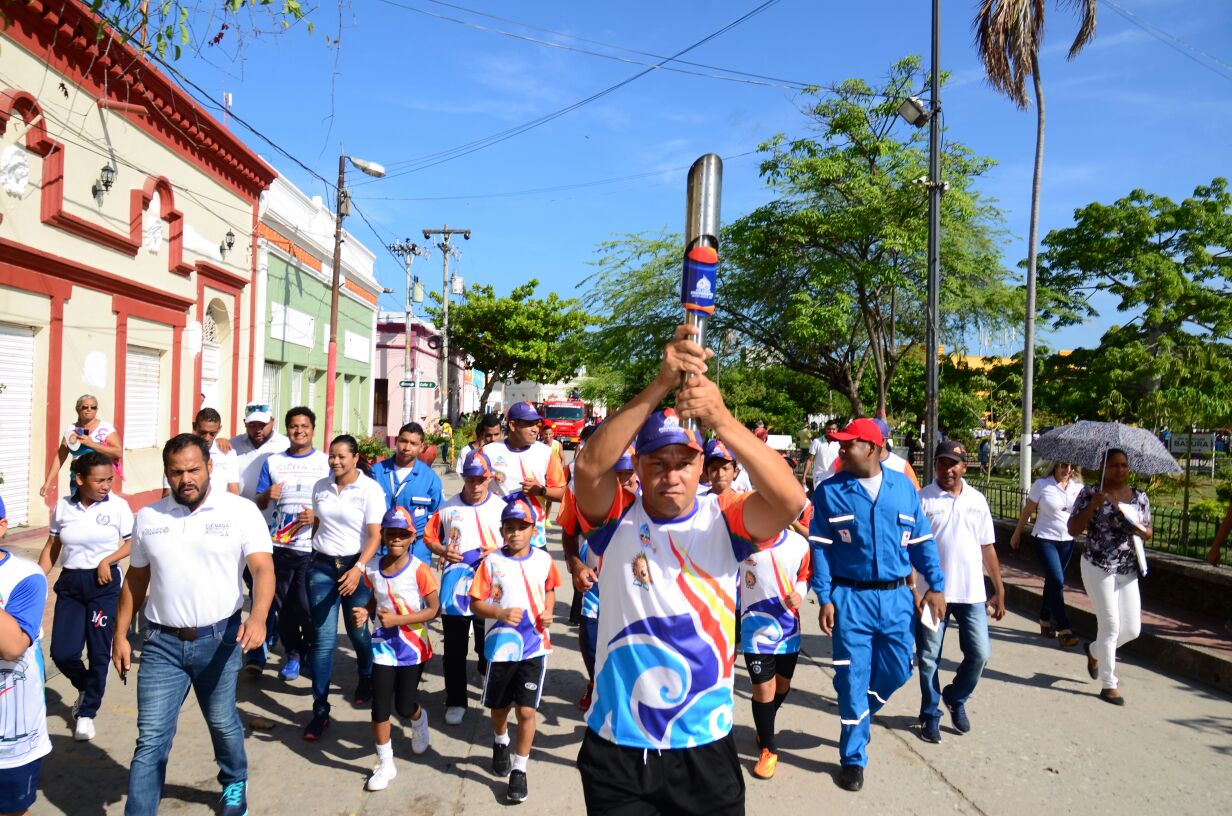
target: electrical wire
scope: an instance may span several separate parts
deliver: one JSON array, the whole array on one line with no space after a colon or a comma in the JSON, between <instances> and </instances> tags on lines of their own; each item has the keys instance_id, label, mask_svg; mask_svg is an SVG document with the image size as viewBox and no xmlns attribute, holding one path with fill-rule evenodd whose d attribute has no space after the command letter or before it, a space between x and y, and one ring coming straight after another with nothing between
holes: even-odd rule
<instances>
[{"instance_id":1,"label":"electrical wire","mask_svg":"<svg viewBox=\"0 0 1232 816\"><path fill-rule=\"evenodd\" d=\"M1147 21L1131 11L1110 0L1104 0L1104 4L1113 11L1154 38L1175 50L1179 53L1222 78L1232 80L1232 73L1225 73L1219 66L1232 72L1232 64L1181 39L1155 24ZM1204 58L1217 64L1212 65L1202 60Z\"/></svg>"},{"instance_id":2,"label":"electrical wire","mask_svg":"<svg viewBox=\"0 0 1232 816\"><path fill-rule=\"evenodd\" d=\"M458 201L517 197L528 195L569 191L653 177L688 170L689 164L676 167L667 168L628 175L553 186L521 190L463 195L420 197L385 197L369 196L364 198L365 201L402 201L413 202ZM752 155L760 151L754 149L723 157L724 162Z\"/></svg>"},{"instance_id":3,"label":"electrical wire","mask_svg":"<svg viewBox=\"0 0 1232 816\"><path fill-rule=\"evenodd\" d=\"M593 94L555 111L524 123L470 142L410 160L415 165L401 171L387 174L385 179L398 177L451 161L495 145L539 127L606 96L654 71L665 63L693 50L734 28L777 4L781 0L765 0L755 8L667 58ZM355 187L380 180L375 178L372 182L359 181Z\"/></svg>"},{"instance_id":4,"label":"electrical wire","mask_svg":"<svg viewBox=\"0 0 1232 816\"><path fill-rule=\"evenodd\" d=\"M579 53L628 64L658 67L662 70L706 78L745 84L799 91L809 87L812 83L756 77L746 75L725 75L663 65L582 48L463 20L391 0L378 0L384 4L440 20L455 23L476 30L508 37L548 47ZM628 51L632 49L604 45L605 47ZM660 55L646 54L651 57L660 60L666 59ZM711 70L724 71L728 69L716 68Z\"/></svg>"}]
</instances>

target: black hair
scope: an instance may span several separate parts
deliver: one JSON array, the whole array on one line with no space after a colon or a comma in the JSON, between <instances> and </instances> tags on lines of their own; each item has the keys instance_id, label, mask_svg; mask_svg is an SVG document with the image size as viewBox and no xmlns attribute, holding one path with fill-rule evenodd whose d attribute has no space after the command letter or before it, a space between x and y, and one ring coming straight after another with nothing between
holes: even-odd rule
<instances>
[{"instance_id":1,"label":"black hair","mask_svg":"<svg viewBox=\"0 0 1232 816\"><path fill-rule=\"evenodd\" d=\"M412 421L401 426L397 435L400 436L404 433L408 433L422 437L424 437L424 429L418 422Z\"/></svg>"},{"instance_id":2,"label":"black hair","mask_svg":"<svg viewBox=\"0 0 1232 816\"><path fill-rule=\"evenodd\" d=\"M1124 449L1118 448L1111 448L1106 451L1104 461L1106 466L1106 464L1113 454L1120 454L1126 458L1127 463L1129 459L1128 454Z\"/></svg>"},{"instance_id":3,"label":"black hair","mask_svg":"<svg viewBox=\"0 0 1232 816\"><path fill-rule=\"evenodd\" d=\"M289 427L293 418L297 416L303 416L308 418L313 428L315 429L316 419L315 413L309 408L305 406L297 406L288 410L285 416L285 423L284 427Z\"/></svg>"},{"instance_id":4,"label":"black hair","mask_svg":"<svg viewBox=\"0 0 1232 816\"><path fill-rule=\"evenodd\" d=\"M330 443L330 448L337 444L343 444L347 446L352 454L358 457L358 469L366 475L371 475L371 466L360 453L358 440L352 435L348 434L341 434L334 437Z\"/></svg>"},{"instance_id":5,"label":"black hair","mask_svg":"<svg viewBox=\"0 0 1232 816\"><path fill-rule=\"evenodd\" d=\"M594 433L598 426L596 425L586 425L581 431L579 435L579 442L585 442Z\"/></svg>"},{"instance_id":6,"label":"black hair","mask_svg":"<svg viewBox=\"0 0 1232 816\"><path fill-rule=\"evenodd\" d=\"M221 424L222 420L218 411L211 407L205 407L198 411L194 419L194 427L203 422L215 422Z\"/></svg>"},{"instance_id":7,"label":"black hair","mask_svg":"<svg viewBox=\"0 0 1232 816\"><path fill-rule=\"evenodd\" d=\"M497 427L501 426L501 419L496 413L485 413L476 425L476 435L481 436L484 428Z\"/></svg>"},{"instance_id":8,"label":"black hair","mask_svg":"<svg viewBox=\"0 0 1232 816\"><path fill-rule=\"evenodd\" d=\"M170 457L192 446L196 446L205 462L209 462L209 447L203 438L191 433L181 433L169 439L165 444L162 451L162 460L165 469L168 465Z\"/></svg>"},{"instance_id":9,"label":"black hair","mask_svg":"<svg viewBox=\"0 0 1232 816\"><path fill-rule=\"evenodd\" d=\"M97 451L92 450L73 460L69 471L84 480L94 468L103 466L114 467L114 461L111 457Z\"/></svg>"}]
</instances>

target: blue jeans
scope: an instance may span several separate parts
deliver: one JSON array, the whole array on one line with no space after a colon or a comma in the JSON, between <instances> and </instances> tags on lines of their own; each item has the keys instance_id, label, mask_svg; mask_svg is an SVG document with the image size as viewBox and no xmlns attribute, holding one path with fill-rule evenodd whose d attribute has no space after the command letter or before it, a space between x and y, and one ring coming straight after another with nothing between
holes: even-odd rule
<instances>
[{"instance_id":1,"label":"blue jeans","mask_svg":"<svg viewBox=\"0 0 1232 816\"><path fill-rule=\"evenodd\" d=\"M129 776L125 816L153 816L158 813L170 753L180 711L191 686L208 726L219 770L218 781L224 786L247 779L247 761L244 746L244 734L236 705L236 687L242 652L237 643L240 616L237 612L216 635L200 635L195 641L184 641L153 626L146 630L137 678L138 736Z\"/></svg>"},{"instance_id":2,"label":"blue jeans","mask_svg":"<svg viewBox=\"0 0 1232 816\"><path fill-rule=\"evenodd\" d=\"M921 700L920 719L941 717L940 704L943 697L946 704L952 706L963 705L972 695L990 655L987 615L985 603L974 604L952 603L947 605L946 618L935 632L929 629L916 619L916 641L920 675ZM945 634L951 617L958 624L960 645L963 657L951 684L947 685L944 696L939 685L938 670Z\"/></svg>"},{"instance_id":3,"label":"blue jeans","mask_svg":"<svg viewBox=\"0 0 1232 816\"><path fill-rule=\"evenodd\" d=\"M372 674L373 656L370 631L367 626L357 627L352 614L354 609L367 606L371 593L362 580L352 595L344 597L338 593L338 579L358 561L358 555L336 558L314 553L307 573L307 586L313 636L310 656L313 673L312 693L314 714L329 713L328 693L332 672L334 651L337 640L337 625L340 605L345 608L344 621L347 634L355 648L360 676L370 678Z\"/></svg>"},{"instance_id":4,"label":"blue jeans","mask_svg":"<svg viewBox=\"0 0 1232 816\"><path fill-rule=\"evenodd\" d=\"M1061 541L1034 537L1037 554L1041 564L1045 578L1040 616L1040 621L1051 621L1055 629L1063 631L1070 631L1071 627L1066 610L1064 599L1064 573L1072 554L1074 545L1073 541Z\"/></svg>"}]
</instances>

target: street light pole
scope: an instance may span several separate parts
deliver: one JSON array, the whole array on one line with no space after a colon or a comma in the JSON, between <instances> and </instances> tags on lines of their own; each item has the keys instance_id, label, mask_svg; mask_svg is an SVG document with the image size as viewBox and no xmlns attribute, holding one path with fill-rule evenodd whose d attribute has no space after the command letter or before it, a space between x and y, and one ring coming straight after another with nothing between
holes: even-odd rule
<instances>
[{"instance_id":1,"label":"street light pole","mask_svg":"<svg viewBox=\"0 0 1232 816\"><path fill-rule=\"evenodd\" d=\"M441 235L444 239L436 246L442 251L443 259L442 322L441 374L438 388L442 389L442 414L453 424L454 418L450 410L449 378L450 370L448 328L451 283L449 269L449 260L452 249L450 241L453 234L462 234L465 240L470 240L470 229L450 228L446 223L442 229L424 229L422 233L425 240L431 240L432 235Z\"/></svg>"},{"instance_id":2,"label":"street light pole","mask_svg":"<svg viewBox=\"0 0 1232 816\"><path fill-rule=\"evenodd\" d=\"M925 484L931 484L935 478L933 457L938 437L939 370L938 365L939 326L940 224L940 207L943 188L940 163L940 39L940 0L932 0L932 12L930 98L929 177L929 229L927 254L926 405L926 433L924 466Z\"/></svg>"},{"instance_id":3,"label":"street light pole","mask_svg":"<svg viewBox=\"0 0 1232 816\"><path fill-rule=\"evenodd\" d=\"M341 252L343 237L343 219L349 212L349 196L345 189L345 175L348 158L357 168L369 175L379 178L386 174L382 165L348 156L340 152L338 171L335 239L334 243L329 330L329 338L327 350L327 369L325 418L326 440L335 432L334 423L337 364L337 336L341 279Z\"/></svg>"},{"instance_id":4,"label":"street light pole","mask_svg":"<svg viewBox=\"0 0 1232 816\"><path fill-rule=\"evenodd\" d=\"M410 381L410 386L403 385L403 412L402 421L404 425L415 420L414 410L417 406L418 374L417 365L412 369L412 331L413 303L422 301L422 288L417 278L412 282L412 265L414 257L426 256L429 250L414 243L408 238L388 246L391 252L402 257L405 263L406 284L403 382Z\"/></svg>"}]
</instances>

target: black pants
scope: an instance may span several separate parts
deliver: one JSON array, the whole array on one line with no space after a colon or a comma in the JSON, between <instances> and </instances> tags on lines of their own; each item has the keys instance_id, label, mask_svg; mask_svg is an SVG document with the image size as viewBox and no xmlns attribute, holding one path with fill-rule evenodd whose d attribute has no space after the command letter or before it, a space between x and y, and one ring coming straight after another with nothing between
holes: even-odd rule
<instances>
[{"instance_id":1,"label":"black pants","mask_svg":"<svg viewBox=\"0 0 1232 816\"><path fill-rule=\"evenodd\" d=\"M402 666L394 666L374 665L372 677L373 689L371 719L373 723L387 722L395 710L403 720L409 720L418 708L417 697L422 665Z\"/></svg>"},{"instance_id":2,"label":"black pants","mask_svg":"<svg viewBox=\"0 0 1232 816\"><path fill-rule=\"evenodd\" d=\"M744 816L745 785L731 734L718 741L691 748L656 751L620 746L603 739L587 728L577 760L588 814L610 816L654 816L658 814L688 814L724 816Z\"/></svg>"},{"instance_id":3,"label":"black pants","mask_svg":"<svg viewBox=\"0 0 1232 816\"><path fill-rule=\"evenodd\" d=\"M288 656L306 657L311 641L312 627L306 577L312 553L294 550L284 546L275 546L273 555L275 570L275 593L270 609L270 621L276 625L278 635L282 642Z\"/></svg>"},{"instance_id":4,"label":"black pants","mask_svg":"<svg viewBox=\"0 0 1232 816\"><path fill-rule=\"evenodd\" d=\"M77 716L95 718L101 704L109 668L114 627L113 622L121 589L121 575L118 565L111 568L111 583L99 586L95 569L64 569L54 587L57 597L55 605L50 654L55 665L70 681L75 689L84 693ZM83 647L87 653L88 665L82 660Z\"/></svg>"},{"instance_id":5,"label":"black pants","mask_svg":"<svg viewBox=\"0 0 1232 816\"><path fill-rule=\"evenodd\" d=\"M483 654L485 624L481 618L456 615L442 615L444 650L443 660L446 695L446 707L466 707L468 699L466 669L468 640L473 628L474 638L474 650L478 660L478 667L480 674L486 673L486 661Z\"/></svg>"}]
</instances>

